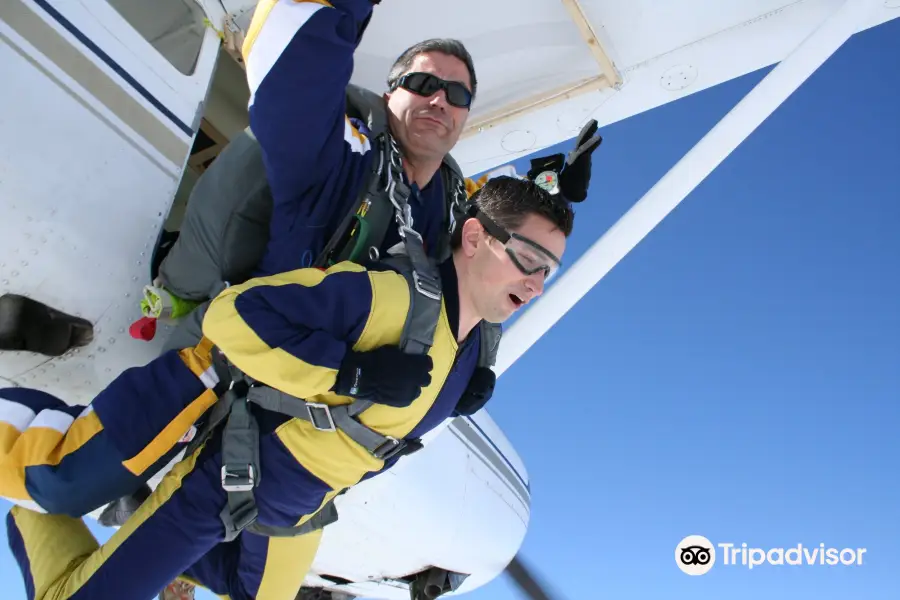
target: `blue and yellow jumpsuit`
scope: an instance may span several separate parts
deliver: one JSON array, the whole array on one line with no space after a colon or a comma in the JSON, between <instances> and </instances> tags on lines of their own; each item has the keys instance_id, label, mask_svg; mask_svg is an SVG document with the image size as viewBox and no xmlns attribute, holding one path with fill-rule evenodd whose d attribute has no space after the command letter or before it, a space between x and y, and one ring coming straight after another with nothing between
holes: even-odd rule
<instances>
[{"instance_id":1,"label":"blue and yellow jumpsuit","mask_svg":"<svg viewBox=\"0 0 900 600\"><path fill-rule=\"evenodd\" d=\"M28 428L20 433L6 425L1 437L23 456L41 449L53 448L42 456L67 459L66 452L105 435L104 448L112 450L124 469L139 471L161 460L192 421L215 401L210 378L210 344L214 344L241 370L265 384L295 396L333 405L350 401L330 392L347 348L363 352L399 343L410 302L407 280L393 271L367 271L354 263L341 263L326 271L309 268L257 279L226 290L212 302L204 321L204 339L196 348L166 355L122 375L98 397L93 410L76 418L63 438L50 427ZM224 542L224 528L219 516L227 501L221 485L221 447L216 436L174 466L148 500L105 545L99 546L80 518L44 514L15 505L7 517L9 544L22 571L29 599L150 598L175 578L182 575L230 599L293 600L315 555L321 532L286 538L268 538L244 531L233 542ZM261 525L282 526L300 525L342 490L385 470L387 466L341 432L317 431L310 423L254 407L260 427L260 485L254 490ZM451 259L441 267L445 297L434 340L432 382L408 408L374 405L359 418L366 426L399 439L419 437L451 415L475 368L479 349L477 329L458 345L458 286ZM87 463L77 475L85 485L95 484L103 475L92 475ZM182 426L154 430L146 424L156 422L176 423L183 414ZM103 469L111 463L94 454Z\"/></svg>"}]
</instances>

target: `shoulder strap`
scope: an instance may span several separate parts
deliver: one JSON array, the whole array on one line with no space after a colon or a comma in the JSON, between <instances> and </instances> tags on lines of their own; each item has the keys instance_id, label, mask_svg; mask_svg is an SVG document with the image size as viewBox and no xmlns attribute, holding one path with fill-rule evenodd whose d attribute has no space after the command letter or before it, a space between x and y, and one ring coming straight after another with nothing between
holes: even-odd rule
<instances>
[{"instance_id":1,"label":"shoulder strap","mask_svg":"<svg viewBox=\"0 0 900 600\"><path fill-rule=\"evenodd\" d=\"M482 321L479 325L480 333L480 344L478 362L478 367L492 368L495 364L500 342L502 335L502 326L498 324Z\"/></svg>"},{"instance_id":2,"label":"shoulder strap","mask_svg":"<svg viewBox=\"0 0 900 600\"><path fill-rule=\"evenodd\" d=\"M468 201L464 179L456 161L448 154L440 170L442 180L445 200L444 221L446 225L442 230L442 234L438 242L439 247L436 254L440 263L448 259L451 254L450 242L457 223L464 216Z\"/></svg>"},{"instance_id":3,"label":"shoulder strap","mask_svg":"<svg viewBox=\"0 0 900 600\"><path fill-rule=\"evenodd\" d=\"M440 278L434 279L427 274L423 277L414 269L413 262L408 256L397 255L386 258L382 262L404 276L409 287L410 295L410 306L401 336L400 347L408 353L419 354L427 354L433 344L434 336L439 319L442 303L441 296L442 292ZM420 260L429 262L423 251Z\"/></svg>"},{"instance_id":4,"label":"shoulder strap","mask_svg":"<svg viewBox=\"0 0 900 600\"><path fill-rule=\"evenodd\" d=\"M411 190L402 180L399 149L391 136L387 135L386 146L392 157L389 161L387 195L394 210L403 247L392 249L393 253L383 261L400 272L406 278L410 291L410 306L401 339L400 348L406 352L416 354L427 354L431 347L442 304L442 290L441 279L436 263L427 257L422 237L413 227L411 211L408 201Z\"/></svg>"},{"instance_id":5,"label":"shoulder strap","mask_svg":"<svg viewBox=\"0 0 900 600\"><path fill-rule=\"evenodd\" d=\"M387 130L387 116L383 97L369 90L353 84L348 84L345 93L347 112L347 116L357 118L364 122L371 133L371 137L375 137Z\"/></svg>"}]
</instances>

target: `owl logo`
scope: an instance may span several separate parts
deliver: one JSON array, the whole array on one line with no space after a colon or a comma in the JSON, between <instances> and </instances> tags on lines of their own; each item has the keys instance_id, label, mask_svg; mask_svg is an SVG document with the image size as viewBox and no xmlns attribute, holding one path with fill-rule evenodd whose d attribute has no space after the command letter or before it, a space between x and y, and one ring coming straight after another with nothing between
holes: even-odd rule
<instances>
[{"instance_id":1,"label":"owl logo","mask_svg":"<svg viewBox=\"0 0 900 600\"><path fill-rule=\"evenodd\" d=\"M694 576L706 574L715 564L716 556L715 547L709 539L699 535L692 535L685 538L676 546L675 553L676 563L680 570L686 574Z\"/></svg>"},{"instance_id":2,"label":"owl logo","mask_svg":"<svg viewBox=\"0 0 900 600\"><path fill-rule=\"evenodd\" d=\"M711 557L710 548L705 548L701 546L690 546L681 549L680 559L683 564L688 565L707 565Z\"/></svg>"}]
</instances>

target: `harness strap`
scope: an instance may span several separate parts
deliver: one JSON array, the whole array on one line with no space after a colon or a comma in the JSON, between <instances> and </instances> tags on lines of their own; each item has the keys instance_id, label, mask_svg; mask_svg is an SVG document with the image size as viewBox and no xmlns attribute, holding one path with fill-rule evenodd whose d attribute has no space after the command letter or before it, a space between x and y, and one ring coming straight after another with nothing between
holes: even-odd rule
<instances>
[{"instance_id":1,"label":"harness strap","mask_svg":"<svg viewBox=\"0 0 900 600\"><path fill-rule=\"evenodd\" d=\"M332 499L311 517L301 525L288 527L271 526L254 523L247 527L247 530L256 534L268 537L293 537L316 531L337 521L339 517L337 510Z\"/></svg>"},{"instance_id":2,"label":"harness strap","mask_svg":"<svg viewBox=\"0 0 900 600\"><path fill-rule=\"evenodd\" d=\"M418 440L401 440L381 434L358 421L354 416L366 410L373 403L366 401L357 401L347 405L330 406L322 403L312 403L269 387L253 387L248 394L248 400L258 405L264 409L284 414L311 423L318 431L331 432L340 430L356 443L364 447L374 457L381 460L387 460L400 455L407 455L419 450L422 446Z\"/></svg>"},{"instance_id":3,"label":"harness strap","mask_svg":"<svg viewBox=\"0 0 900 600\"><path fill-rule=\"evenodd\" d=\"M426 254L422 237L415 229L408 200L412 190L402 181L402 168L399 149L393 137L387 136L387 146L390 158L389 162L387 188L388 196L395 209L398 231L402 241L402 248L392 248L393 254L382 261L404 275L410 287L410 307L401 337L400 348L409 354L427 354L432 345L442 306L442 289L441 278L436 264Z\"/></svg>"},{"instance_id":4,"label":"harness strap","mask_svg":"<svg viewBox=\"0 0 900 600\"><path fill-rule=\"evenodd\" d=\"M227 495L227 504L220 514L225 530L225 541L231 541L245 528L256 521L258 513L252 490L259 485L261 475L259 467L259 434L258 425L249 408L247 397L252 381L218 353L216 372L227 371L228 388L219 404L228 406L228 414L222 434L221 443L222 466L221 471L221 484Z\"/></svg>"},{"instance_id":5,"label":"harness strap","mask_svg":"<svg viewBox=\"0 0 900 600\"><path fill-rule=\"evenodd\" d=\"M500 324L492 323L483 320L479 323L480 333L480 344L478 362L478 367L490 368L495 365L499 345L502 335L502 329Z\"/></svg>"}]
</instances>

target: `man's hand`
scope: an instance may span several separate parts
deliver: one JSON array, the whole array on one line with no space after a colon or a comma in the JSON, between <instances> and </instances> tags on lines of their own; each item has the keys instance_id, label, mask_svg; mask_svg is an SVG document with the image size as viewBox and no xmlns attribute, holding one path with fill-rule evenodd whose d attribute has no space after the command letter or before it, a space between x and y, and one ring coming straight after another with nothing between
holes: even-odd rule
<instances>
[{"instance_id":1,"label":"man's hand","mask_svg":"<svg viewBox=\"0 0 900 600\"><path fill-rule=\"evenodd\" d=\"M575 149L568 154L559 181L560 190L564 197L571 202L580 202L586 199L591 176L591 154L602 142L602 137L596 133L598 125L596 120L591 120L581 131L577 140Z\"/></svg>"},{"instance_id":2,"label":"man's hand","mask_svg":"<svg viewBox=\"0 0 900 600\"><path fill-rule=\"evenodd\" d=\"M560 153L537 158L531 160L531 167L527 174L527 178L554 195L561 193L568 202L581 202L586 199L591 176L591 153L602 143L602 137L596 134L598 126L596 120L592 120L580 132L575 148L566 156Z\"/></svg>"},{"instance_id":3,"label":"man's hand","mask_svg":"<svg viewBox=\"0 0 900 600\"><path fill-rule=\"evenodd\" d=\"M332 390L338 394L399 408L409 406L431 382L432 358L428 355L406 354L396 346L383 346L369 352L356 352L350 349L346 354L338 373L337 380Z\"/></svg>"},{"instance_id":4,"label":"man's hand","mask_svg":"<svg viewBox=\"0 0 900 600\"><path fill-rule=\"evenodd\" d=\"M491 397L495 386L496 378L494 373L491 369L484 367L476 367L466 389L462 395L455 409L456 413L461 416L470 416L483 408Z\"/></svg>"}]
</instances>

